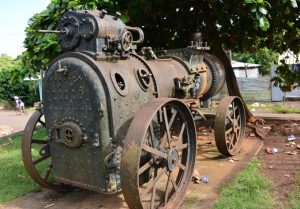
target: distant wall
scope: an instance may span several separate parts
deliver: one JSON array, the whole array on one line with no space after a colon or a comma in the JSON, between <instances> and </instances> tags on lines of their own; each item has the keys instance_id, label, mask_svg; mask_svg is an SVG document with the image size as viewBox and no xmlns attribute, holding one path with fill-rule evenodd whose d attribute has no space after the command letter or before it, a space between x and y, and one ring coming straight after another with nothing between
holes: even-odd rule
<instances>
[{"instance_id":1,"label":"distant wall","mask_svg":"<svg viewBox=\"0 0 300 209\"><path fill-rule=\"evenodd\" d=\"M238 77L237 80L240 91L245 101L249 101L254 102L258 101L263 102L270 102L271 100L271 86L270 77L268 76L263 76L265 77L250 78L246 78ZM227 93L227 89L225 85L224 87L221 92L212 98L216 100L220 99L221 95L226 95Z\"/></svg>"}]
</instances>

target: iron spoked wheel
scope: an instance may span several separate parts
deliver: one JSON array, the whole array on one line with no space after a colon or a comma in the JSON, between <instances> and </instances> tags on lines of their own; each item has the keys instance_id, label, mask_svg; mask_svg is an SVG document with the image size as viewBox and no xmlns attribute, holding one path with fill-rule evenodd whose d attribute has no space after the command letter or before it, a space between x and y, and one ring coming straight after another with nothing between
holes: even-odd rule
<instances>
[{"instance_id":1,"label":"iron spoked wheel","mask_svg":"<svg viewBox=\"0 0 300 209\"><path fill-rule=\"evenodd\" d=\"M43 115L42 110L36 110L32 115L28 121L24 130L22 142L22 152L23 162L26 170L33 180L37 183L43 187L59 192L63 192L67 190L67 189L64 185L54 184L54 177L52 173L52 163L50 155L50 151L49 142Z\"/></svg>"},{"instance_id":2,"label":"iron spoked wheel","mask_svg":"<svg viewBox=\"0 0 300 209\"><path fill-rule=\"evenodd\" d=\"M215 123L215 137L216 145L218 149L223 155L227 156L231 156L235 155L239 152L244 137L245 129L246 124L245 111L243 103L239 97L229 96L222 99L219 106L218 110L216 114Z\"/></svg>"},{"instance_id":3,"label":"iron spoked wheel","mask_svg":"<svg viewBox=\"0 0 300 209\"><path fill-rule=\"evenodd\" d=\"M125 137L121 163L121 180L124 197L129 207L138 209L169 208L171 209L178 208L182 202L188 186L191 180L195 162L196 150L196 134L195 127L192 116L187 106L178 100L172 99L162 99L150 100L146 105L139 110L132 122Z\"/></svg>"}]
</instances>

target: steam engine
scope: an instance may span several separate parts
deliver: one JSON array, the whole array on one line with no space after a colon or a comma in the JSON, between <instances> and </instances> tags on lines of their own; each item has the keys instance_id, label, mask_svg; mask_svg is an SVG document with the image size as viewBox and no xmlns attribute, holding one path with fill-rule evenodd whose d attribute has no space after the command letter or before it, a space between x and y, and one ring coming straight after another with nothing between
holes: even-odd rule
<instances>
[{"instance_id":1,"label":"steam engine","mask_svg":"<svg viewBox=\"0 0 300 209\"><path fill-rule=\"evenodd\" d=\"M67 11L60 19L57 32L59 43L64 52L51 63L45 75L43 82L43 106L40 111L44 116L48 139L46 151L51 159L51 169L57 182L103 193L115 193L121 190L123 184L120 179L122 154L125 145L124 139L137 112L151 101L162 98L179 104L178 112L185 108L189 116L187 105L189 101L204 101L216 94L223 86L225 77L224 67L217 57L209 53L209 47L200 40L192 42L190 46L182 49L168 50L155 54L150 47L143 47L137 53L137 45L142 43L144 39L143 31L139 28L126 26L119 18L119 12L115 16L107 15L105 9L101 11ZM163 147L158 149L158 155L165 160L153 158L154 162L159 166L165 163L168 173L174 170L173 164L180 156L175 148L168 151ZM45 181L42 185L52 189L57 189L52 184ZM140 181L139 186L155 177L149 176ZM141 156L145 158L147 150L144 146ZM172 110L164 115L171 115L176 111ZM127 203L135 201L126 199ZM190 132L194 131L192 124ZM189 129L182 134L188 134ZM153 151L149 147L148 152ZM129 168L131 162L127 162ZM129 204L130 208L134 204ZM191 176L190 171L187 175ZM193 171L193 162L191 164Z\"/></svg>"}]
</instances>

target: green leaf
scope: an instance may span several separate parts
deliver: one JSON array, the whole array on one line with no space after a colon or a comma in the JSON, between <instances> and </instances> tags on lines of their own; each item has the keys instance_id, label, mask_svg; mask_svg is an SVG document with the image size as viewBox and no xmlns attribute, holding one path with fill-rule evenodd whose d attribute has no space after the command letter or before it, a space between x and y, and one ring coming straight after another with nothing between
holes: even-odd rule
<instances>
[{"instance_id":1,"label":"green leaf","mask_svg":"<svg viewBox=\"0 0 300 209\"><path fill-rule=\"evenodd\" d=\"M255 7L254 5L251 9L252 14L253 13L256 13L257 9L256 5Z\"/></svg>"},{"instance_id":2,"label":"green leaf","mask_svg":"<svg viewBox=\"0 0 300 209\"><path fill-rule=\"evenodd\" d=\"M259 22L259 26L263 31L267 31L268 30L270 26L269 22L266 17L260 17Z\"/></svg>"},{"instance_id":3,"label":"green leaf","mask_svg":"<svg viewBox=\"0 0 300 209\"><path fill-rule=\"evenodd\" d=\"M265 7L260 6L259 9L260 13L261 13L265 15L269 12L264 8Z\"/></svg>"},{"instance_id":4,"label":"green leaf","mask_svg":"<svg viewBox=\"0 0 300 209\"><path fill-rule=\"evenodd\" d=\"M293 8L298 8L297 1L295 0L291 0L291 4Z\"/></svg>"},{"instance_id":5,"label":"green leaf","mask_svg":"<svg viewBox=\"0 0 300 209\"><path fill-rule=\"evenodd\" d=\"M255 0L244 0L244 3L250 4L251 3L255 3Z\"/></svg>"},{"instance_id":6,"label":"green leaf","mask_svg":"<svg viewBox=\"0 0 300 209\"><path fill-rule=\"evenodd\" d=\"M75 1L71 1L68 3L68 7L74 7L78 6L78 2L74 0Z\"/></svg>"}]
</instances>

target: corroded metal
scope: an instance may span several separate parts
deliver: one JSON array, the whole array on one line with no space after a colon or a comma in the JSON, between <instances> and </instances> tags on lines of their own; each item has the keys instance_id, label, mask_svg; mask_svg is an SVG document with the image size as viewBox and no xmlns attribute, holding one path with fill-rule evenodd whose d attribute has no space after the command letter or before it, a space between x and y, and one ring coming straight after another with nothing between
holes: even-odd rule
<instances>
[{"instance_id":1,"label":"corroded metal","mask_svg":"<svg viewBox=\"0 0 300 209\"><path fill-rule=\"evenodd\" d=\"M43 107L29 119L24 135L22 152L25 167L33 179L42 186L56 190L64 188L51 182L54 181L107 194L112 194L123 190L126 201L131 208L179 208L189 184L194 167L196 151L196 134L193 120L205 120L204 115L198 110L200 102L212 97L223 87L225 70L220 60L209 52L209 47L206 43L194 42L186 48L166 51L156 55L151 47L143 47L140 53L136 53L137 45L143 42L144 34L140 28L127 26L119 19L120 13L113 16L107 14L106 10L94 11L68 11L60 18L57 30L51 32L57 33L63 53L51 62L43 80ZM217 144L223 154L235 154L235 150L230 147L226 149L226 143L228 131L228 121L224 112L230 111L230 103L221 106L217 120ZM244 111L239 99L234 97L231 104L238 108L234 111L241 118L233 118L232 127L238 140L233 147L239 147L243 132ZM52 178L49 182L34 166L47 159L50 163L46 174L51 171ZM32 136L39 121L47 133L47 139L43 142L35 140ZM32 159L32 144L43 144L39 148L38 159ZM40 121L44 113L45 121Z\"/></svg>"},{"instance_id":2,"label":"corroded metal","mask_svg":"<svg viewBox=\"0 0 300 209\"><path fill-rule=\"evenodd\" d=\"M215 139L218 150L225 156L230 156L238 154L241 147L244 136L246 123L245 110L242 102L240 98L232 96L228 96L223 98L220 103L215 119Z\"/></svg>"},{"instance_id":3,"label":"corroded metal","mask_svg":"<svg viewBox=\"0 0 300 209\"><path fill-rule=\"evenodd\" d=\"M33 113L28 122L25 128L23 133L22 146L22 152L23 162L26 170L33 180L37 183L42 186L59 192L63 192L68 190L65 185L53 183L53 177L51 180L52 166L53 166L50 154L48 137L47 137L46 133L42 110L38 110ZM40 132L36 135L36 131Z\"/></svg>"},{"instance_id":4,"label":"corroded metal","mask_svg":"<svg viewBox=\"0 0 300 209\"><path fill-rule=\"evenodd\" d=\"M178 100L172 99L163 98L151 100L139 110L131 124L124 140L124 145L122 154L121 171L121 178L123 189L123 193L126 201L130 208L160 208L160 207L173 209L179 207L183 199L188 185L191 180L194 167L196 152L196 132L192 116L187 106Z\"/></svg>"}]
</instances>

